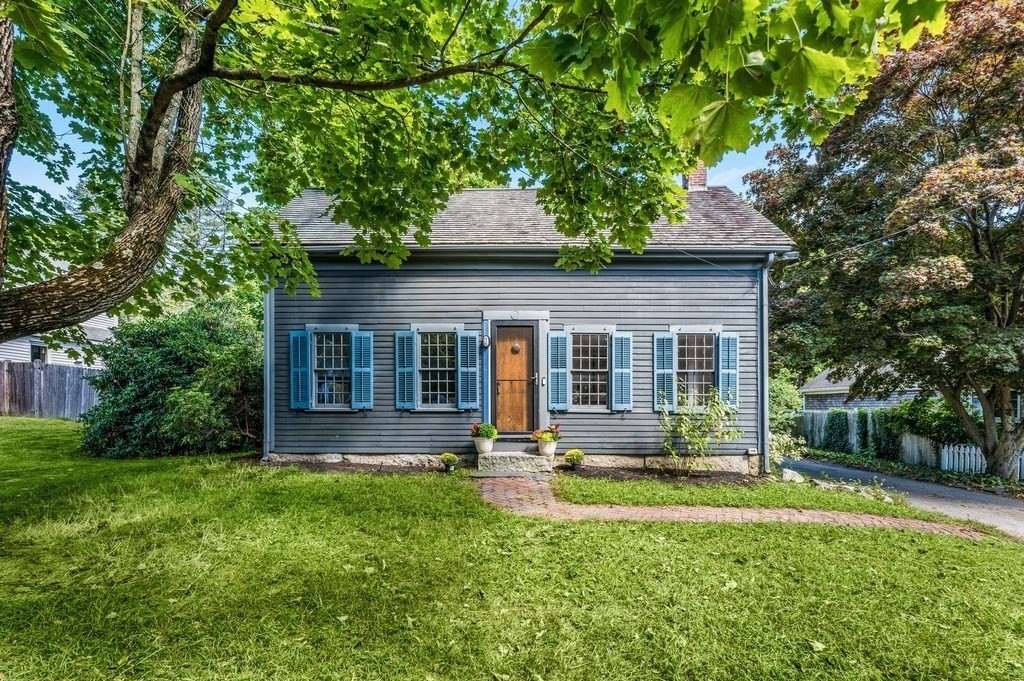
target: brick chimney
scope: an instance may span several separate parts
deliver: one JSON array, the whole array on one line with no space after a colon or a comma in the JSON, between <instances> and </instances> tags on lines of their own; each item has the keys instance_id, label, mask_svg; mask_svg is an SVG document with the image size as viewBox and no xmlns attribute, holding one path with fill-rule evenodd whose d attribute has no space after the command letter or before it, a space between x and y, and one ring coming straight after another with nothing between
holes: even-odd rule
<instances>
[{"instance_id":1,"label":"brick chimney","mask_svg":"<svg viewBox=\"0 0 1024 681\"><path fill-rule=\"evenodd\" d=\"M690 191L703 191L707 190L707 167L703 161L698 160L695 168L687 177L687 189Z\"/></svg>"}]
</instances>

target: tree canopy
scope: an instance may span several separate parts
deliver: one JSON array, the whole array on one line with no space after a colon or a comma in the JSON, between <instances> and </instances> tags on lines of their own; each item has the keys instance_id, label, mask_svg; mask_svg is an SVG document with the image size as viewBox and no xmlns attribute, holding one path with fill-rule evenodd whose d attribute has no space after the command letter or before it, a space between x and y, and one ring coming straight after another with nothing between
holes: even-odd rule
<instances>
[{"instance_id":1,"label":"tree canopy","mask_svg":"<svg viewBox=\"0 0 1024 681\"><path fill-rule=\"evenodd\" d=\"M1024 325L1021 318L1024 277L1024 5L1010 0L961 0L949 6L949 25L942 36L926 36L913 49L889 55L857 111L833 129L819 149L796 145L775 149L769 170L748 175L757 207L795 238L803 258L776 271L775 340L784 356L824 364L856 378L855 393L885 392L915 383L941 394L986 456L990 470L1007 475L1024 443L1024 430L1015 418L1012 392L1024 388ZM970 392L978 396L983 418L980 427L964 405Z\"/></svg>"},{"instance_id":2,"label":"tree canopy","mask_svg":"<svg viewBox=\"0 0 1024 681\"><path fill-rule=\"evenodd\" d=\"M539 196L563 233L584 241L562 251L561 266L597 270L620 248L639 253L650 235L648 225L661 214L678 217L683 200L675 178L700 158L712 165L726 153L777 135L822 137L830 125L854 110L882 55L944 25L942 0L674 0L473 1L467 0L310 0L300 4L261 0L4 0L0 7L0 82L0 161L5 172L13 147L43 164L53 181L65 181L72 163L81 171L81 187L70 204L10 177L0 208L0 340L77 323L102 310L148 312L163 295L191 296L222 291L230 276L246 274L291 287L313 275L286 227L276 236L264 209L228 213L230 249L204 249L179 239L185 216L216 208L233 189L249 193L270 210L311 185L335 195L334 217L356 227L358 257L396 267L409 255L407 235L428 246L430 219L451 194L471 183L505 184L513 177L541 187ZM80 154L54 133L50 104L89 148Z\"/></svg>"}]
</instances>

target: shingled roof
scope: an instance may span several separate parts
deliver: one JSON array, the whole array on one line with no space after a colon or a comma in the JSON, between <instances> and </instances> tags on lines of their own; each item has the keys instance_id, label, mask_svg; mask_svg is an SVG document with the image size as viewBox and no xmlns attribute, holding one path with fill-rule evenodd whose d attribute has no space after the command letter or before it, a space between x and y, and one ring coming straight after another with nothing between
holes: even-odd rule
<instances>
[{"instance_id":1,"label":"shingled roof","mask_svg":"<svg viewBox=\"0 0 1024 681\"><path fill-rule=\"evenodd\" d=\"M571 241L555 229L554 216L546 214L535 189L500 189L468 189L451 197L447 206L434 217L431 233L431 250L481 246L510 249L554 249ZM657 250L776 252L790 250L794 244L790 238L726 187L710 187L703 191L691 191L687 198L686 220L681 224L669 224L665 218L652 225L653 236L649 242L648 251ZM352 244L353 230L347 223L336 224L331 218L331 198L321 190L308 189L281 209L279 216L293 224L303 245L314 250L344 247ZM413 243L411 235L406 240Z\"/></svg>"}]
</instances>

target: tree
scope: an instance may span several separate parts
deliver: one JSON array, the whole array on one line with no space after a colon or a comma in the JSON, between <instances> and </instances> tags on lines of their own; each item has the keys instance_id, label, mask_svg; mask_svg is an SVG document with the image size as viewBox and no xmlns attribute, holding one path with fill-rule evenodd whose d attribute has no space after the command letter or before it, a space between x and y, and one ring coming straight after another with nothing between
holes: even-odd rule
<instances>
[{"instance_id":1,"label":"tree","mask_svg":"<svg viewBox=\"0 0 1024 681\"><path fill-rule=\"evenodd\" d=\"M562 232L583 242L562 251L563 267L597 269L610 260L613 246L642 251L653 219L662 214L679 217L682 201L673 179L698 156L709 162L775 132L820 134L853 107L857 91L875 70L877 54L943 24L942 1L701 0L661 3L640 0L489 3L449 0L343 3L314 0L299 5L263 0L4 0L0 27L0 162L6 163L17 136L19 150L46 164L52 177L65 177L73 150L56 138L43 103L50 102L92 148L79 163L94 199L83 221L56 210L51 197L10 181L10 224L3 203L8 187L0 183L0 340L72 324L109 308L152 300L162 284L149 277L162 266L166 245L189 207L211 205L235 184L254 192L271 208L308 186L320 186L336 197L333 216L356 227L358 256L397 267L408 254L406 235L427 246L431 216L471 177L505 181L513 171L543 186L539 194ZM265 214L239 220L238 261L272 283L283 276L290 287L313 275L285 224L276 239ZM192 286L206 290L222 286L201 254L194 257ZM57 273L32 264L40 255L72 262L72 269Z\"/></svg>"},{"instance_id":2,"label":"tree","mask_svg":"<svg viewBox=\"0 0 1024 681\"><path fill-rule=\"evenodd\" d=\"M757 207L794 237L804 258L778 269L774 327L786 349L855 377L854 393L883 393L914 382L941 395L985 455L989 471L1009 476L1024 442L1024 429L1015 417L1010 391L1024 388L1024 333L1020 312L1024 290L1024 80L1024 5L1005 0L962 0L950 6L948 28L942 36L927 36L910 51L900 51L884 59L877 77L855 114L835 127L819 149L788 145L774 151L770 169L748 176ZM978 397L983 417L979 425L963 402L971 392Z\"/></svg>"}]
</instances>

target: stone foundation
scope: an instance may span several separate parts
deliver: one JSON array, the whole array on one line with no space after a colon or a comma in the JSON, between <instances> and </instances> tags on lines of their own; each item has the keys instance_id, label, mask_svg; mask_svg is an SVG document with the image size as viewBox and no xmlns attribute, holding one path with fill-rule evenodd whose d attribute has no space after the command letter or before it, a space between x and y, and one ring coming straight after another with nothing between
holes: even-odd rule
<instances>
[{"instance_id":1,"label":"stone foundation","mask_svg":"<svg viewBox=\"0 0 1024 681\"><path fill-rule=\"evenodd\" d=\"M441 467L440 454L342 454L338 453L288 454L271 452L267 457L268 461L278 463L299 463L304 462L346 464L376 466L403 466L427 468ZM630 468L673 467L674 463L668 456L586 455L585 466ZM699 464L713 470L758 475L761 469L761 455L754 453L711 456ZM461 454L459 466L476 467L478 457L474 454ZM551 465L558 466L564 463L563 457L565 450L559 448ZM528 452L530 459L552 461L547 458ZM488 462L485 466L488 470L498 470ZM495 452L490 456L495 456L506 452ZM507 452L510 456L521 452ZM518 468L511 468L507 470L521 470Z\"/></svg>"}]
</instances>

